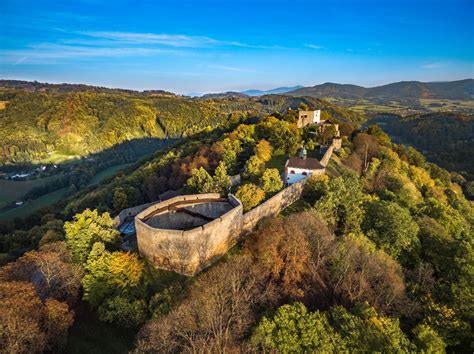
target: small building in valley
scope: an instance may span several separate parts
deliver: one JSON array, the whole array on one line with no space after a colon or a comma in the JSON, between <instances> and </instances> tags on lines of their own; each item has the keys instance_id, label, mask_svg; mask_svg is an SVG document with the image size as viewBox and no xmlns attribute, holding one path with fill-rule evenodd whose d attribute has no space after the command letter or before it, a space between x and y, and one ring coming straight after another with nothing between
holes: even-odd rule
<instances>
[{"instance_id":1,"label":"small building in valley","mask_svg":"<svg viewBox=\"0 0 474 354\"><path fill-rule=\"evenodd\" d=\"M300 150L299 156L290 157L287 161L285 165L285 183L289 185L293 184L301 180L314 174L325 174L325 168L317 159L313 158L308 158L304 148Z\"/></svg>"}]
</instances>

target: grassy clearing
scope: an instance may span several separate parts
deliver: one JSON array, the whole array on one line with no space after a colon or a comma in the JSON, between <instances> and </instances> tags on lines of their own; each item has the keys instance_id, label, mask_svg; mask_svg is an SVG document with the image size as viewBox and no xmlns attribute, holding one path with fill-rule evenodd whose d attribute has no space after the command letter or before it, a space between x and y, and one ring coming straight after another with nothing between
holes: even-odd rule
<instances>
[{"instance_id":1,"label":"grassy clearing","mask_svg":"<svg viewBox=\"0 0 474 354\"><path fill-rule=\"evenodd\" d=\"M51 152L48 156L43 159L38 160L37 163L49 163L56 164L63 163L67 161L70 161L79 159L82 157L79 155L68 155L60 153L61 152L53 151L55 152Z\"/></svg>"},{"instance_id":2,"label":"grassy clearing","mask_svg":"<svg viewBox=\"0 0 474 354\"><path fill-rule=\"evenodd\" d=\"M66 197L69 193L69 187L66 187L40 197L31 201L26 202L22 205L13 209L0 213L0 220L4 220L11 219L18 217L22 218L39 209L43 207L51 205L57 202Z\"/></svg>"},{"instance_id":3,"label":"grassy clearing","mask_svg":"<svg viewBox=\"0 0 474 354\"><path fill-rule=\"evenodd\" d=\"M11 203L15 201L19 200L28 192L32 189L36 187L41 186L58 178L58 176L50 176L45 178L30 180L23 181L5 180L0 180L0 209Z\"/></svg>"}]
</instances>

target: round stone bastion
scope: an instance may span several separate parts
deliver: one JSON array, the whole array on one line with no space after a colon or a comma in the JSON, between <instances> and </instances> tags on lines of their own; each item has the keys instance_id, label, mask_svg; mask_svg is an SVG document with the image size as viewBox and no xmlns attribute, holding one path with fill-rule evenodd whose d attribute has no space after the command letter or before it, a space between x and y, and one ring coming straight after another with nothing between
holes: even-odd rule
<instances>
[{"instance_id":1,"label":"round stone bastion","mask_svg":"<svg viewBox=\"0 0 474 354\"><path fill-rule=\"evenodd\" d=\"M241 233L243 218L243 210L241 202L230 193L225 199L218 194L199 194L178 196L168 200L154 204L141 212L135 217L135 224L137 241L140 254L157 268L169 270L192 276L208 266L228 251L237 241Z\"/></svg>"}]
</instances>

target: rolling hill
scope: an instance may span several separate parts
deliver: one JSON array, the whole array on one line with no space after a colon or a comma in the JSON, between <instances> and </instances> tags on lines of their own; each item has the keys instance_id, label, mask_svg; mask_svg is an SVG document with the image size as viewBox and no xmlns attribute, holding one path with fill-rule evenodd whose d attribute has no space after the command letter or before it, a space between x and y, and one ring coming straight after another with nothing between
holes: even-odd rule
<instances>
[{"instance_id":1,"label":"rolling hill","mask_svg":"<svg viewBox=\"0 0 474 354\"><path fill-rule=\"evenodd\" d=\"M0 109L0 163L37 162L54 156L58 162L72 156L83 156L104 150L125 141L144 138L177 138L190 135L208 127L212 128L230 119L238 119L242 117L255 117L274 112L284 112L291 108L296 109L302 102L311 107L323 109L329 114L342 120L362 122L362 116L323 100L309 98L273 95L249 97L242 94L193 98L173 95L163 91L125 91L104 89L82 85L71 85L76 88L69 92L70 86L66 84L61 85L1 81L0 86L0 101L2 105Z\"/></svg>"},{"instance_id":2,"label":"rolling hill","mask_svg":"<svg viewBox=\"0 0 474 354\"><path fill-rule=\"evenodd\" d=\"M310 87L301 88L287 93L288 95L297 96L307 96L319 98L361 99L366 99L384 101L403 101L408 102L421 99L439 99L462 100L470 100L474 99L474 79L466 79L464 80L445 82L429 82L407 81L398 82L370 88L354 85L330 83L326 83Z\"/></svg>"},{"instance_id":3,"label":"rolling hill","mask_svg":"<svg viewBox=\"0 0 474 354\"><path fill-rule=\"evenodd\" d=\"M462 173L470 180L474 180L474 117L460 114L448 113L431 113L429 114L418 114L405 117L401 117L394 115L382 115L371 120L366 124L378 124L390 135L395 142L411 145L422 152L429 160L451 171Z\"/></svg>"}]
</instances>

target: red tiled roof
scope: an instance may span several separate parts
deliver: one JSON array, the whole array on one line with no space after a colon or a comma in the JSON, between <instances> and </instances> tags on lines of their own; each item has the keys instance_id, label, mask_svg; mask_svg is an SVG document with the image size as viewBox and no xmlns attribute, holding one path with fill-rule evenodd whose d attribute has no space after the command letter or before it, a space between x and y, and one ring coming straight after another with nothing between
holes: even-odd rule
<instances>
[{"instance_id":1,"label":"red tiled roof","mask_svg":"<svg viewBox=\"0 0 474 354\"><path fill-rule=\"evenodd\" d=\"M295 156L289 158L287 166L290 167L303 169L312 170L324 169L324 168L318 160L313 158L309 158L303 159L299 157Z\"/></svg>"}]
</instances>

